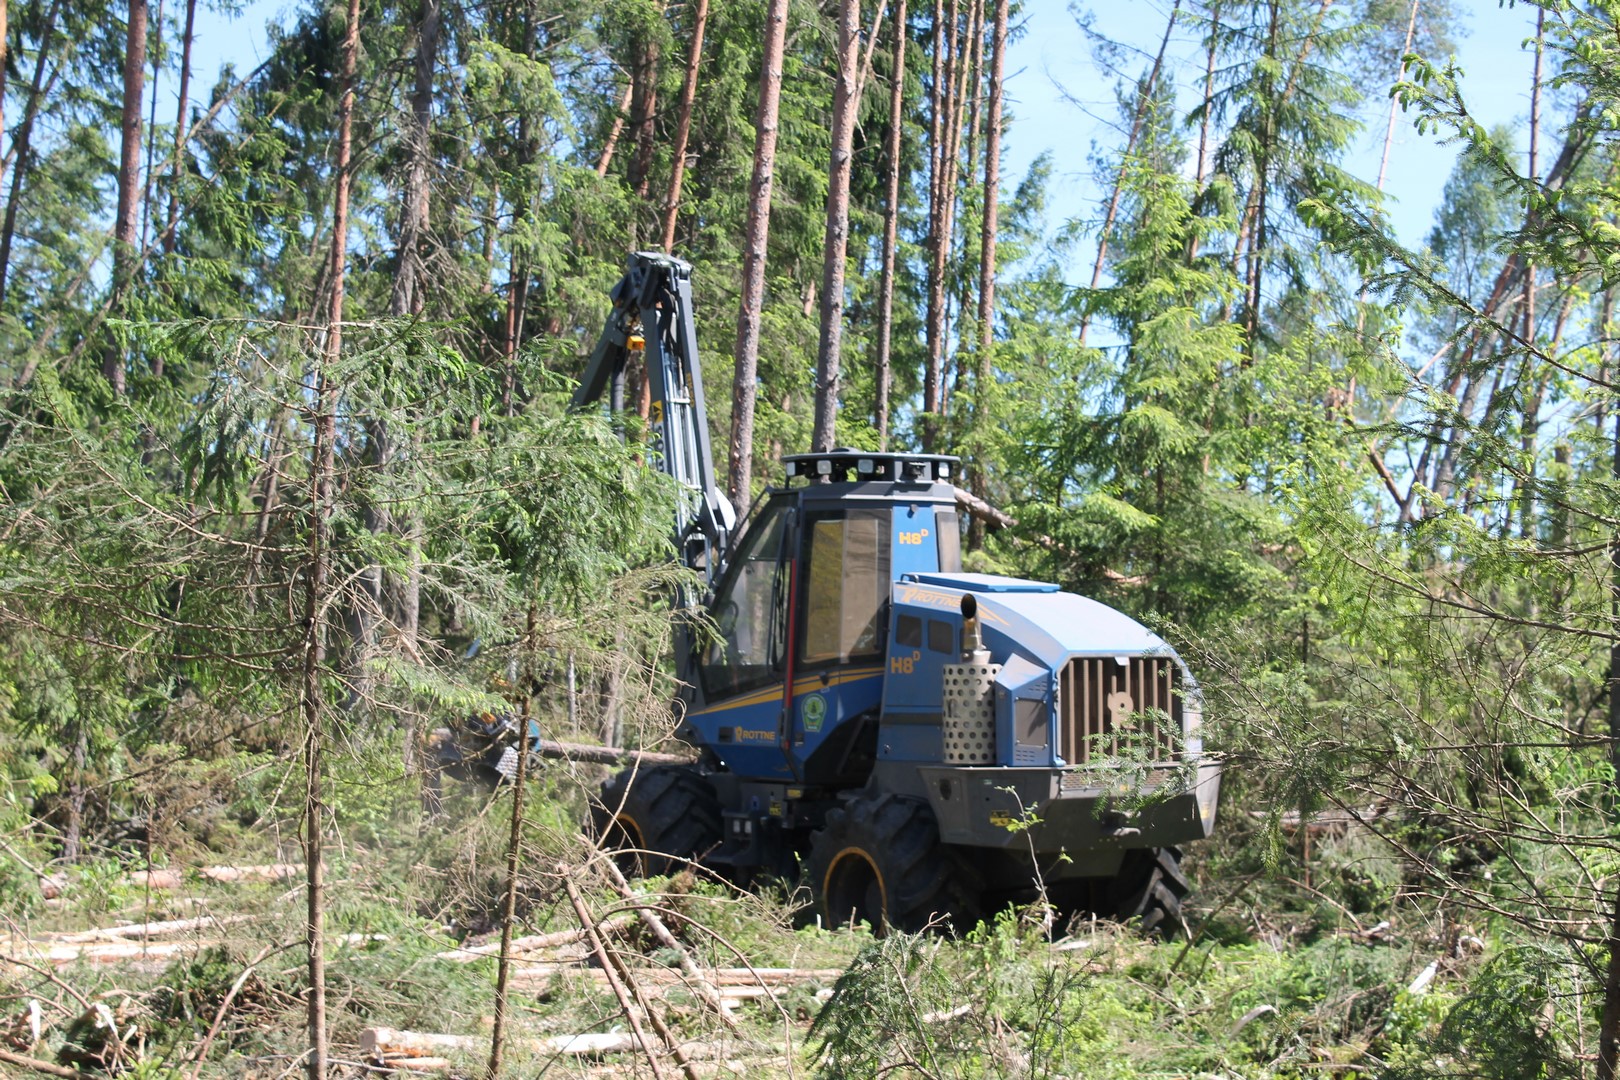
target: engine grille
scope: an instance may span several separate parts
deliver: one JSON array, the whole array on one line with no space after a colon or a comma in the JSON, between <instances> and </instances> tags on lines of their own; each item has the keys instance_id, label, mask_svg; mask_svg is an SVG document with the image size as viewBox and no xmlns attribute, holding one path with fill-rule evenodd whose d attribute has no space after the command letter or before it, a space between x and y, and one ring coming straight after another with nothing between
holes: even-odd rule
<instances>
[{"instance_id":1,"label":"engine grille","mask_svg":"<svg viewBox=\"0 0 1620 1080\"><path fill-rule=\"evenodd\" d=\"M1127 657L1124 666L1111 657L1073 657L1063 669L1058 690L1059 756L1072 765L1085 764L1094 759L1122 755L1144 755L1154 762L1174 755L1183 722L1183 704L1178 689L1179 669L1169 657Z\"/></svg>"}]
</instances>

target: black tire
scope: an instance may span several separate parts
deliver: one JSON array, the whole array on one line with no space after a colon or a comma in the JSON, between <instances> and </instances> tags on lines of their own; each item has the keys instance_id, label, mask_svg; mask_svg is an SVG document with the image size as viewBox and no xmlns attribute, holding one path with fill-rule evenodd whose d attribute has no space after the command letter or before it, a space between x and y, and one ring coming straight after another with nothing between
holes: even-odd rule
<instances>
[{"instance_id":1,"label":"black tire","mask_svg":"<svg viewBox=\"0 0 1620 1080\"><path fill-rule=\"evenodd\" d=\"M1182 913L1182 901L1192 890L1180 867L1181 851L1174 847L1138 849L1128 851L1110 890L1113 900L1112 916L1122 922L1138 920L1137 925L1143 934L1168 940L1185 934L1186 928Z\"/></svg>"},{"instance_id":2,"label":"black tire","mask_svg":"<svg viewBox=\"0 0 1620 1080\"><path fill-rule=\"evenodd\" d=\"M617 852L615 861L626 876L637 877L671 874L700 859L721 843L723 834L720 803L711 783L691 767L664 766L622 771L604 784L600 802L592 807L593 836L608 850Z\"/></svg>"},{"instance_id":3,"label":"black tire","mask_svg":"<svg viewBox=\"0 0 1620 1080\"><path fill-rule=\"evenodd\" d=\"M982 888L977 875L955 852L940 843L936 821L926 803L893 795L859 795L828 811L824 826L812 836L804 873L824 926L831 927L864 921L879 935L890 929L914 933L932 925L964 932L977 922Z\"/></svg>"}]
</instances>

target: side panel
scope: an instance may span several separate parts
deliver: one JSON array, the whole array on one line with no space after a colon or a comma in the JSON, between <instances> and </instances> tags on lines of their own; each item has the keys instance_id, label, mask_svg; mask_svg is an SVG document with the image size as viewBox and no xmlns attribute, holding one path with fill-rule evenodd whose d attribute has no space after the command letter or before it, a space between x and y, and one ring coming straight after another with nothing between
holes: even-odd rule
<instances>
[{"instance_id":1,"label":"side panel","mask_svg":"<svg viewBox=\"0 0 1620 1080\"><path fill-rule=\"evenodd\" d=\"M931 597L914 585L897 583L892 593L889 642L877 758L879 762L939 763L943 758L942 717L944 665L959 662L961 619L958 598L930 589ZM949 604L935 602L936 598L949 600Z\"/></svg>"},{"instance_id":2,"label":"side panel","mask_svg":"<svg viewBox=\"0 0 1620 1080\"><path fill-rule=\"evenodd\" d=\"M694 711L687 719L700 739L734 772L743 777L760 778L792 779L791 771L780 747L779 726L782 711L783 687L779 684L752 695Z\"/></svg>"}]
</instances>

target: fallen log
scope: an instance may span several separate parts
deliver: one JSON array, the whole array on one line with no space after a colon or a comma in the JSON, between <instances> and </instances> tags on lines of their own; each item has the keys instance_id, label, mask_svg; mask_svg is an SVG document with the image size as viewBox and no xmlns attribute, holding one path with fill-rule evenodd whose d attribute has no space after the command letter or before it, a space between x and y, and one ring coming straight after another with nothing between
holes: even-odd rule
<instances>
[{"instance_id":1,"label":"fallen log","mask_svg":"<svg viewBox=\"0 0 1620 1080\"><path fill-rule=\"evenodd\" d=\"M228 865L204 867L198 873L203 879L219 883L230 883L244 881L276 881L303 878L306 868L300 864L268 864L264 865L232 866Z\"/></svg>"},{"instance_id":2,"label":"fallen log","mask_svg":"<svg viewBox=\"0 0 1620 1080\"><path fill-rule=\"evenodd\" d=\"M620 765L638 762L645 764L688 764L695 760L695 754L677 754L547 740L538 740L533 743L535 752L542 758L601 764ZM455 734L450 728L436 728L429 737L430 747L454 742Z\"/></svg>"},{"instance_id":3,"label":"fallen log","mask_svg":"<svg viewBox=\"0 0 1620 1080\"><path fill-rule=\"evenodd\" d=\"M486 1037L412 1031L385 1027L373 1027L362 1030L358 1041L362 1055L371 1060L380 1060L389 1065L402 1065L408 1061L421 1062L439 1057L448 1052L482 1052L488 1047ZM533 1053L585 1056L642 1050L642 1043L633 1033L614 1033L570 1034L527 1038L514 1042ZM715 1058L723 1055L728 1048L714 1043L690 1041L677 1043L675 1047L690 1058Z\"/></svg>"},{"instance_id":4,"label":"fallen log","mask_svg":"<svg viewBox=\"0 0 1620 1080\"><path fill-rule=\"evenodd\" d=\"M961 488L955 488L955 500L959 508L970 516L979 520L991 529L1010 528L1018 523L1012 516L996 508L981 498Z\"/></svg>"},{"instance_id":5,"label":"fallen log","mask_svg":"<svg viewBox=\"0 0 1620 1080\"><path fill-rule=\"evenodd\" d=\"M452 1060L441 1057L422 1057L420 1058L384 1058L378 1068L388 1070L418 1072L447 1071L453 1067Z\"/></svg>"},{"instance_id":6,"label":"fallen log","mask_svg":"<svg viewBox=\"0 0 1620 1080\"><path fill-rule=\"evenodd\" d=\"M773 968L754 969L740 968L700 969L699 973L704 981L719 989L721 996L729 996L729 988L765 985L775 987L834 981L845 973L843 969L807 969ZM553 961L539 960L527 964L511 973L514 979L532 982L548 980L557 973L586 976L604 980L603 969L585 966L581 961ZM685 983L689 977L678 969L658 966L636 968L637 978L644 982L672 985Z\"/></svg>"},{"instance_id":7,"label":"fallen log","mask_svg":"<svg viewBox=\"0 0 1620 1080\"><path fill-rule=\"evenodd\" d=\"M80 960L92 963L107 963L154 958L170 958L194 952L220 944L219 938L178 942L149 943L143 942L118 942L81 944L59 943L33 943L29 956L56 966L66 965ZM12 957L0 956L0 964L15 962Z\"/></svg>"},{"instance_id":8,"label":"fallen log","mask_svg":"<svg viewBox=\"0 0 1620 1080\"><path fill-rule=\"evenodd\" d=\"M226 917L203 916L194 918L114 926L75 932L66 932L50 935L52 941L63 944L87 944L111 940L122 941L131 938L159 937L196 930L249 921L254 917L245 915Z\"/></svg>"},{"instance_id":9,"label":"fallen log","mask_svg":"<svg viewBox=\"0 0 1620 1080\"><path fill-rule=\"evenodd\" d=\"M1276 818L1284 831L1297 832L1303 828L1307 835L1312 837L1344 835L1353 825L1364 825L1382 817L1389 811L1387 806L1369 806L1366 810L1333 808L1321 811L1304 819L1298 810L1285 811ZM1250 811L1250 818L1259 821L1269 821L1272 815L1267 811Z\"/></svg>"},{"instance_id":10,"label":"fallen log","mask_svg":"<svg viewBox=\"0 0 1620 1080\"><path fill-rule=\"evenodd\" d=\"M543 757L554 759L571 760L605 764L628 764L634 762L645 764L686 764L695 760L695 755L675 754L541 740L537 746L537 752Z\"/></svg>"},{"instance_id":11,"label":"fallen log","mask_svg":"<svg viewBox=\"0 0 1620 1080\"><path fill-rule=\"evenodd\" d=\"M179 871L171 869L129 871L125 878L130 885L139 888L167 891L179 888L182 882L182 877Z\"/></svg>"},{"instance_id":12,"label":"fallen log","mask_svg":"<svg viewBox=\"0 0 1620 1080\"><path fill-rule=\"evenodd\" d=\"M510 946L513 955L581 943L587 941L587 934L581 927L547 934L526 936L513 939ZM459 947L437 953L435 958L454 962L470 962L486 957L499 955L500 947L498 940L484 944ZM606 920L597 926L599 931L617 936L621 935L637 921L627 914Z\"/></svg>"},{"instance_id":13,"label":"fallen log","mask_svg":"<svg viewBox=\"0 0 1620 1080\"><path fill-rule=\"evenodd\" d=\"M84 1074L74 1069L0 1049L0 1062L46 1075L68 1078L68 1080L82 1080Z\"/></svg>"}]
</instances>

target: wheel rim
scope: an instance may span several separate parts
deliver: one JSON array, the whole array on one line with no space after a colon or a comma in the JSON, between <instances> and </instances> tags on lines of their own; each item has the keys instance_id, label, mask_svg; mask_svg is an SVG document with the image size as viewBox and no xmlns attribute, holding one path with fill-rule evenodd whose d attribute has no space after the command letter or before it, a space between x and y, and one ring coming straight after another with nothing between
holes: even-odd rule
<instances>
[{"instance_id":1,"label":"wheel rim","mask_svg":"<svg viewBox=\"0 0 1620 1080\"><path fill-rule=\"evenodd\" d=\"M864 923L870 926L875 933L881 933L886 926L886 889L882 876L870 855L860 848L846 848L835 856L828 868L823 884L823 903L826 916L833 927Z\"/></svg>"},{"instance_id":2,"label":"wheel rim","mask_svg":"<svg viewBox=\"0 0 1620 1080\"><path fill-rule=\"evenodd\" d=\"M626 877L647 877L646 846L643 832L638 822L628 814L618 813L609 825L604 838L603 847L612 853L613 862Z\"/></svg>"}]
</instances>

